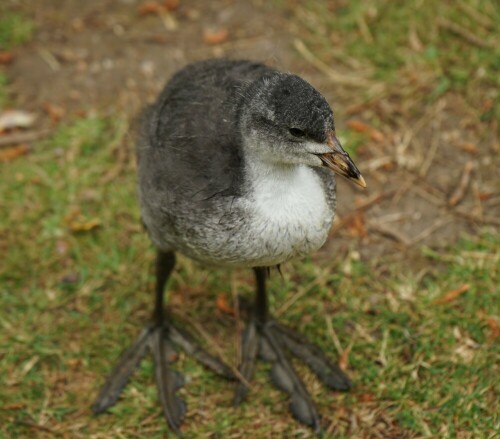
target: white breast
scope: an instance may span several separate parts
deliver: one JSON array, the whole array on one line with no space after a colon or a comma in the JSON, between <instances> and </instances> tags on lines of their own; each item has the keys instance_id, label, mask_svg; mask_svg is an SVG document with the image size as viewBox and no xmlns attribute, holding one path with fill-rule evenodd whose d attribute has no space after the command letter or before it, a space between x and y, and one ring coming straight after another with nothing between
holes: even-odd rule
<instances>
[{"instance_id":1,"label":"white breast","mask_svg":"<svg viewBox=\"0 0 500 439\"><path fill-rule=\"evenodd\" d=\"M318 249L325 241L334 215L328 205L324 187L318 175L309 167L304 165L284 166L268 165L261 162L247 169L253 189L246 202L246 208L252 217L247 234L249 239L254 240L255 253L250 257L255 260L251 264L272 265L281 263L292 258L308 254Z\"/></svg>"}]
</instances>

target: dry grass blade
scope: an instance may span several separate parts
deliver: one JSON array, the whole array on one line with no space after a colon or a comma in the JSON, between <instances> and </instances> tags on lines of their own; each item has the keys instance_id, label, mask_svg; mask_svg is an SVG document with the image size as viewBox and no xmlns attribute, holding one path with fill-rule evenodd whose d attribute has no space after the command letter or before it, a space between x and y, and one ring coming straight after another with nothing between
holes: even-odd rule
<instances>
[{"instance_id":1,"label":"dry grass blade","mask_svg":"<svg viewBox=\"0 0 500 439\"><path fill-rule=\"evenodd\" d=\"M500 218L495 216L489 215L479 215L466 211L457 209L451 211L452 213L465 218L470 221L478 223L500 225Z\"/></svg>"},{"instance_id":2,"label":"dry grass blade","mask_svg":"<svg viewBox=\"0 0 500 439\"><path fill-rule=\"evenodd\" d=\"M494 24L491 19L487 16L483 14L473 7L464 1L459 1L455 4L466 13L468 17L472 18L479 24L488 29L494 29Z\"/></svg>"},{"instance_id":3,"label":"dry grass blade","mask_svg":"<svg viewBox=\"0 0 500 439\"><path fill-rule=\"evenodd\" d=\"M220 359L225 359L224 352L220 346L215 340L214 338L209 335L199 323L189 317L184 313L177 309L176 314L190 325L195 328L197 332L206 342L211 348L217 354ZM251 385L241 374L237 368L233 367L230 363L226 362L231 370L238 379L242 382L248 387L251 387Z\"/></svg>"},{"instance_id":4,"label":"dry grass blade","mask_svg":"<svg viewBox=\"0 0 500 439\"><path fill-rule=\"evenodd\" d=\"M53 72L57 72L61 69L61 65L57 58L48 50L43 48L39 50L39 55L42 59L42 60L46 62Z\"/></svg>"},{"instance_id":5,"label":"dry grass blade","mask_svg":"<svg viewBox=\"0 0 500 439\"><path fill-rule=\"evenodd\" d=\"M330 336L339 355L343 353L344 351L342 347L339 339L333 327L331 317L327 316L325 316L325 320L328 332Z\"/></svg>"},{"instance_id":6,"label":"dry grass blade","mask_svg":"<svg viewBox=\"0 0 500 439\"><path fill-rule=\"evenodd\" d=\"M475 167L473 161L468 161L465 165L463 171L462 176L458 185L451 196L448 201L448 206L454 206L461 202L464 197L470 181L471 175Z\"/></svg>"},{"instance_id":7,"label":"dry grass blade","mask_svg":"<svg viewBox=\"0 0 500 439\"><path fill-rule=\"evenodd\" d=\"M128 133L129 133L129 124L126 122L122 122L118 127L115 138L109 147L112 150L116 153L116 164L107 171L100 179L101 184L106 184L116 179L125 168L126 164L130 162L130 153L127 142L125 141Z\"/></svg>"},{"instance_id":8,"label":"dry grass blade","mask_svg":"<svg viewBox=\"0 0 500 439\"><path fill-rule=\"evenodd\" d=\"M14 144L27 143L39 140L49 135L52 130L38 130L40 131L22 132L18 132L4 135L0 136L0 148Z\"/></svg>"},{"instance_id":9,"label":"dry grass blade","mask_svg":"<svg viewBox=\"0 0 500 439\"><path fill-rule=\"evenodd\" d=\"M452 217L438 217L433 223L432 225L425 229L421 232L415 237L411 241L411 246L425 239L431 235L439 229L452 221Z\"/></svg>"},{"instance_id":10,"label":"dry grass blade","mask_svg":"<svg viewBox=\"0 0 500 439\"><path fill-rule=\"evenodd\" d=\"M15 423L19 425L22 425L29 428L33 430L38 430L53 435L60 436L60 434L53 430L45 426L41 425L28 421L20 420L15 421Z\"/></svg>"},{"instance_id":11,"label":"dry grass blade","mask_svg":"<svg viewBox=\"0 0 500 439\"><path fill-rule=\"evenodd\" d=\"M449 31L465 40L467 42L473 45L483 48L489 48L493 47L493 43L483 40L468 29L444 18L440 17L438 20L438 25L444 29Z\"/></svg>"},{"instance_id":12,"label":"dry grass blade","mask_svg":"<svg viewBox=\"0 0 500 439\"><path fill-rule=\"evenodd\" d=\"M307 61L313 65L333 82L343 85L355 87L366 87L371 85L366 79L358 76L351 75L345 75L335 71L324 62L314 55L306 46L302 40L295 39L293 44L296 49Z\"/></svg>"},{"instance_id":13,"label":"dry grass blade","mask_svg":"<svg viewBox=\"0 0 500 439\"><path fill-rule=\"evenodd\" d=\"M411 240L401 233L395 230L391 227L375 222L369 222L369 230L373 231L381 235L389 238L397 242L406 246L411 245Z\"/></svg>"},{"instance_id":14,"label":"dry grass blade","mask_svg":"<svg viewBox=\"0 0 500 439\"><path fill-rule=\"evenodd\" d=\"M283 303L274 313L275 317L277 318L284 314L289 308L309 291L317 283L315 279L315 281L311 282L306 285L302 286L298 288L296 293Z\"/></svg>"}]
</instances>

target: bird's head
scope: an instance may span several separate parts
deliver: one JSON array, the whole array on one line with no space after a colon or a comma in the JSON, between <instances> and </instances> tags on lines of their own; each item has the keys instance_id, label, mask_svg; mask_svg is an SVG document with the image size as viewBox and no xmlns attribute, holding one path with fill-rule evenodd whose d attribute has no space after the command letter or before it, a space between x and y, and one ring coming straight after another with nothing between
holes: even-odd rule
<instances>
[{"instance_id":1,"label":"bird's head","mask_svg":"<svg viewBox=\"0 0 500 439\"><path fill-rule=\"evenodd\" d=\"M241 111L242 134L248 151L261 160L285 165L302 164L319 167L325 166L365 188L365 182L359 171L336 137L332 110L323 96L309 84L298 76L279 72L276 72L257 80L248 86L244 93L244 101Z\"/></svg>"}]
</instances>

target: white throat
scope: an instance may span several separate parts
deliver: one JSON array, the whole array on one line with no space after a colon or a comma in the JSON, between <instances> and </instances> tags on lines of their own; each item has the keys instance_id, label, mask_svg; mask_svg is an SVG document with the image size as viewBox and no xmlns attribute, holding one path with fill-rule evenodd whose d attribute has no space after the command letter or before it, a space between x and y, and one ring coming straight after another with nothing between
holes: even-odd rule
<instances>
[{"instance_id":1,"label":"white throat","mask_svg":"<svg viewBox=\"0 0 500 439\"><path fill-rule=\"evenodd\" d=\"M256 161L252 161L247 168L247 175L252 186L254 199L256 208L269 219L284 220L284 222L302 222L306 220L313 220L318 216L325 215L326 203L324 189L319 177L308 165L285 165Z\"/></svg>"},{"instance_id":2,"label":"white throat","mask_svg":"<svg viewBox=\"0 0 500 439\"><path fill-rule=\"evenodd\" d=\"M306 255L318 249L326 240L333 218L333 212L328 203L324 185L318 174L310 167L306 165L278 165L257 160L247 161L246 172L247 181L251 189L246 199L246 208L252 218L248 232L250 239L261 242L258 246L264 251L253 260L254 266L259 264L263 266L278 264L290 259Z\"/></svg>"}]
</instances>

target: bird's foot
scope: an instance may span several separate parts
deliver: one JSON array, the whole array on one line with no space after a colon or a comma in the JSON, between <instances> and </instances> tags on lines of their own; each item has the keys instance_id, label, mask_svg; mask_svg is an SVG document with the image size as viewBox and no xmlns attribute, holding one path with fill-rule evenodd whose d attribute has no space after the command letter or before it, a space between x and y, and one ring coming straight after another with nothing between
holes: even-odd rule
<instances>
[{"instance_id":1,"label":"bird's foot","mask_svg":"<svg viewBox=\"0 0 500 439\"><path fill-rule=\"evenodd\" d=\"M304 384L295 371L289 358L288 353L305 363L328 388L345 391L351 389L351 383L347 375L322 352L319 348L291 329L271 319L259 324L255 317L250 319L243 335L242 346L242 359L240 367L240 372L245 381L240 381L235 392L234 404L240 404L245 398L248 392L248 383L252 380L257 354L264 360L272 363L271 372L271 380L276 387L290 395L290 409L294 417L300 422L307 425L319 434L321 430L320 419L311 397Z\"/></svg>"},{"instance_id":2,"label":"bird's foot","mask_svg":"<svg viewBox=\"0 0 500 439\"><path fill-rule=\"evenodd\" d=\"M179 347L196 360L217 374L229 380L235 380L236 377L230 368L219 359L211 355L198 345L192 335L185 330L169 325L152 324L144 329L131 347L124 351L102 388L92 408L95 414L102 413L117 402L120 395L135 370L149 349L153 354L155 366L155 374L159 395L165 418L173 431L180 436L180 426L186 411L186 404L176 393L184 384L184 376L171 368L171 364L177 356L175 346Z\"/></svg>"}]
</instances>

